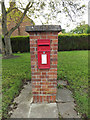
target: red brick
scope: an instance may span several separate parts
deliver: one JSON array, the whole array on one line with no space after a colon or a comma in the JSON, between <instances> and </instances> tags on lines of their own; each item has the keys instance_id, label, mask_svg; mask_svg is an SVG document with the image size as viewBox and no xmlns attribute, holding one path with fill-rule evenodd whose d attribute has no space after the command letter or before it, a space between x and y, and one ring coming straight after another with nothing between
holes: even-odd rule
<instances>
[{"instance_id":1,"label":"red brick","mask_svg":"<svg viewBox=\"0 0 90 120\"><path fill-rule=\"evenodd\" d=\"M32 81L41 81L41 79L35 79Z\"/></svg>"},{"instance_id":2,"label":"red brick","mask_svg":"<svg viewBox=\"0 0 90 120\"><path fill-rule=\"evenodd\" d=\"M37 79L41 79L41 75L37 75Z\"/></svg>"},{"instance_id":3,"label":"red brick","mask_svg":"<svg viewBox=\"0 0 90 120\"><path fill-rule=\"evenodd\" d=\"M58 36L58 32L52 32L52 34Z\"/></svg>"},{"instance_id":4,"label":"red brick","mask_svg":"<svg viewBox=\"0 0 90 120\"><path fill-rule=\"evenodd\" d=\"M58 39L58 36L47 36L48 39Z\"/></svg>"},{"instance_id":5,"label":"red brick","mask_svg":"<svg viewBox=\"0 0 90 120\"><path fill-rule=\"evenodd\" d=\"M58 44L58 39L54 40L52 40L52 44Z\"/></svg>"},{"instance_id":6,"label":"red brick","mask_svg":"<svg viewBox=\"0 0 90 120\"><path fill-rule=\"evenodd\" d=\"M57 72L57 68L52 68L54 69L50 69L50 72L54 72L53 71Z\"/></svg>"},{"instance_id":7,"label":"red brick","mask_svg":"<svg viewBox=\"0 0 90 120\"><path fill-rule=\"evenodd\" d=\"M42 96L40 96L40 102L42 102Z\"/></svg>"},{"instance_id":8,"label":"red brick","mask_svg":"<svg viewBox=\"0 0 90 120\"><path fill-rule=\"evenodd\" d=\"M51 49L56 48L56 52L58 48L58 46L55 46L53 45L52 44Z\"/></svg>"},{"instance_id":9,"label":"red brick","mask_svg":"<svg viewBox=\"0 0 90 120\"><path fill-rule=\"evenodd\" d=\"M48 86L48 88L54 88L53 84L52 86L50 86L52 85Z\"/></svg>"},{"instance_id":10,"label":"red brick","mask_svg":"<svg viewBox=\"0 0 90 120\"><path fill-rule=\"evenodd\" d=\"M39 94L41 92L32 92L32 94Z\"/></svg>"},{"instance_id":11,"label":"red brick","mask_svg":"<svg viewBox=\"0 0 90 120\"><path fill-rule=\"evenodd\" d=\"M41 86L39 85L35 85L35 88L41 88Z\"/></svg>"},{"instance_id":12,"label":"red brick","mask_svg":"<svg viewBox=\"0 0 90 120\"><path fill-rule=\"evenodd\" d=\"M57 65L51 65L51 68L57 68Z\"/></svg>"},{"instance_id":13,"label":"red brick","mask_svg":"<svg viewBox=\"0 0 90 120\"><path fill-rule=\"evenodd\" d=\"M57 75L57 72L52 71L54 72L49 72L46 74L51 75Z\"/></svg>"},{"instance_id":14,"label":"red brick","mask_svg":"<svg viewBox=\"0 0 90 120\"><path fill-rule=\"evenodd\" d=\"M54 44L51 46L57 46L58 48L58 44Z\"/></svg>"},{"instance_id":15,"label":"red brick","mask_svg":"<svg viewBox=\"0 0 90 120\"><path fill-rule=\"evenodd\" d=\"M51 103L53 99L51 95L50 98Z\"/></svg>"},{"instance_id":16,"label":"red brick","mask_svg":"<svg viewBox=\"0 0 90 120\"><path fill-rule=\"evenodd\" d=\"M43 75L42 77L41 75L41 78L45 78L47 77Z\"/></svg>"},{"instance_id":17,"label":"red brick","mask_svg":"<svg viewBox=\"0 0 90 120\"><path fill-rule=\"evenodd\" d=\"M33 44L35 44L35 40L30 40L30 46Z\"/></svg>"},{"instance_id":18,"label":"red brick","mask_svg":"<svg viewBox=\"0 0 90 120\"><path fill-rule=\"evenodd\" d=\"M51 47L50 51L51 50L53 50L57 51L57 48L55 47Z\"/></svg>"},{"instance_id":19,"label":"red brick","mask_svg":"<svg viewBox=\"0 0 90 120\"><path fill-rule=\"evenodd\" d=\"M45 81L46 83L46 78L42 78L43 83Z\"/></svg>"},{"instance_id":20,"label":"red brick","mask_svg":"<svg viewBox=\"0 0 90 120\"><path fill-rule=\"evenodd\" d=\"M50 102L50 96L47 96L47 101Z\"/></svg>"},{"instance_id":21,"label":"red brick","mask_svg":"<svg viewBox=\"0 0 90 120\"><path fill-rule=\"evenodd\" d=\"M38 77L36 76L31 75L31 77L35 79L36 78Z\"/></svg>"},{"instance_id":22,"label":"red brick","mask_svg":"<svg viewBox=\"0 0 90 120\"><path fill-rule=\"evenodd\" d=\"M38 63L37 62L37 58L34 58L34 62ZM31 61L33 61L33 58L31 56Z\"/></svg>"},{"instance_id":23,"label":"red brick","mask_svg":"<svg viewBox=\"0 0 90 120\"><path fill-rule=\"evenodd\" d=\"M57 81L57 77L55 80L55 78L53 79L49 78L48 80L49 82L56 81Z\"/></svg>"},{"instance_id":24,"label":"red brick","mask_svg":"<svg viewBox=\"0 0 90 120\"><path fill-rule=\"evenodd\" d=\"M41 75L41 73L39 72L36 72L32 73L32 75Z\"/></svg>"},{"instance_id":25,"label":"red brick","mask_svg":"<svg viewBox=\"0 0 90 120\"><path fill-rule=\"evenodd\" d=\"M36 34L33 32L29 32L29 34L34 36Z\"/></svg>"},{"instance_id":26,"label":"red brick","mask_svg":"<svg viewBox=\"0 0 90 120\"><path fill-rule=\"evenodd\" d=\"M47 86L46 85L41 87L44 89L45 88L46 90Z\"/></svg>"},{"instance_id":27,"label":"red brick","mask_svg":"<svg viewBox=\"0 0 90 120\"><path fill-rule=\"evenodd\" d=\"M30 39L40 39L40 36L30 36Z\"/></svg>"},{"instance_id":28,"label":"red brick","mask_svg":"<svg viewBox=\"0 0 90 120\"><path fill-rule=\"evenodd\" d=\"M32 65L36 65L36 63L35 62L31 62Z\"/></svg>"},{"instance_id":29,"label":"red brick","mask_svg":"<svg viewBox=\"0 0 90 120\"><path fill-rule=\"evenodd\" d=\"M39 96L37 96L37 102L39 102Z\"/></svg>"},{"instance_id":30,"label":"red brick","mask_svg":"<svg viewBox=\"0 0 90 120\"><path fill-rule=\"evenodd\" d=\"M53 53L54 55L57 54L57 51L50 51L52 55Z\"/></svg>"},{"instance_id":31,"label":"red brick","mask_svg":"<svg viewBox=\"0 0 90 120\"><path fill-rule=\"evenodd\" d=\"M30 48L30 51L35 51L35 48Z\"/></svg>"},{"instance_id":32,"label":"red brick","mask_svg":"<svg viewBox=\"0 0 90 120\"><path fill-rule=\"evenodd\" d=\"M56 64L57 66L57 61L51 61L51 64Z\"/></svg>"},{"instance_id":33,"label":"red brick","mask_svg":"<svg viewBox=\"0 0 90 120\"><path fill-rule=\"evenodd\" d=\"M37 56L32 54L31 53L31 58L35 58Z\"/></svg>"},{"instance_id":34,"label":"red brick","mask_svg":"<svg viewBox=\"0 0 90 120\"><path fill-rule=\"evenodd\" d=\"M40 39L46 39L46 36L41 36Z\"/></svg>"},{"instance_id":35,"label":"red brick","mask_svg":"<svg viewBox=\"0 0 90 120\"><path fill-rule=\"evenodd\" d=\"M46 99L47 101L46 96L42 96L44 97L44 101L46 101Z\"/></svg>"},{"instance_id":36,"label":"red brick","mask_svg":"<svg viewBox=\"0 0 90 120\"><path fill-rule=\"evenodd\" d=\"M42 75L46 75L46 72L42 72Z\"/></svg>"},{"instance_id":37,"label":"red brick","mask_svg":"<svg viewBox=\"0 0 90 120\"><path fill-rule=\"evenodd\" d=\"M51 61L57 61L57 58L51 58Z\"/></svg>"},{"instance_id":38,"label":"red brick","mask_svg":"<svg viewBox=\"0 0 90 120\"><path fill-rule=\"evenodd\" d=\"M47 37L48 35L51 36L53 35L53 32L46 32Z\"/></svg>"},{"instance_id":39,"label":"red brick","mask_svg":"<svg viewBox=\"0 0 90 120\"><path fill-rule=\"evenodd\" d=\"M36 95L34 103L35 102L41 102L45 101L49 102L52 101L50 102L55 102L56 89L57 85L57 56L58 40L58 35L57 37L58 32L37 32L35 33L34 31L34 37L32 34L30 38L32 38L30 42L30 46L32 49L30 50L32 55L31 56L31 61L32 59L31 65L32 83L33 89L36 91L32 91L34 92L32 93ZM37 42L36 42L38 38L45 39L50 39L51 41L51 50L54 50L50 52L51 56L50 54L51 63L50 68L53 68L51 69L38 69L37 62L38 64L37 53ZM45 96L41 96L41 94L45 95ZM51 95L53 96L47 96L48 95L52 94ZM34 46L34 50L33 48ZM37 89L34 89L35 88Z\"/></svg>"},{"instance_id":40,"label":"red brick","mask_svg":"<svg viewBox=\"0 0 90 120\"><path fill-rule=\"evenodd\" d=\"M30 47L37 47L37 44L31 44Z\"/></svg>"}]
</instances>

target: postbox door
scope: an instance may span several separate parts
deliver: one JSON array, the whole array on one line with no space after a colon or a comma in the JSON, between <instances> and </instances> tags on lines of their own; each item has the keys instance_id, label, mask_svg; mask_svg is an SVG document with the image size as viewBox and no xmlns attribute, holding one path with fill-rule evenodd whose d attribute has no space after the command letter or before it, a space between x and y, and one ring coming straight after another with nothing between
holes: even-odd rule
<instances>
[{"instance_id":1,"label":"postbox door","mask_svg":"<svg viewBox=\"0 0 90 120\"><path fill-rule=\"evenodd\" d=\"M42 51L40 52L39 50L38 55L38 68L41 69L49 69L50 67L50 51L44 51L46 52Z\"/></svg>"}]
</instances>

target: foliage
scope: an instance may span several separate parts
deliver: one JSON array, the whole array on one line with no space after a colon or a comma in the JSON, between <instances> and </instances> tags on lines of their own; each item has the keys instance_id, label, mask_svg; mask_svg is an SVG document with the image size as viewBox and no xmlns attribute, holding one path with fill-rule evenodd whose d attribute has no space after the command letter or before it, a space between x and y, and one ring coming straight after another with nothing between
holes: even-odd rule
<instances>
[{"instance_id":1,"label":"foliage","mask_svg":"<svg viewBox=\"0 0 90 120\"><path fill-rule=\"evenodd\" d=\"M86 50L90 49L88 42L88 36L90 36L90 35L86 34L62 34L58 36L58 49L60 52L60 50L65 51L69 50L67 51L74 50Z\"/></svg>"},{"instance_id":2,"label":"foliage","mask_svg":"<svg viewBox=\"0 0 90 120\"><path fill-rule=\"evenodd\" d=\"M75 98L77 105L77 111L78 109L80 113L85 114L85 112L88 117L88 51L70 51L68 52L59 52L58 55L58 79L67 80L69 83L69 88L72 90L74 98Z\"/></svg>"},{"instance_id":3,"label":"foliage","mask_svg":"<svg viewBox=\"0 0 90 120\"><path fill-rule=\"evenodd\" d=\"M17 8L13 10L9 13L8 12L7 19L7 24L8 26L11 22L12 20L13 26L13 27L17 24L19 19L21 18L22 14L22 12ZM32 20L26 15L24 16L25 20L24 18L22 22L26 22L30 21L30 24L34 25L36 24L32 21L34 20Z\"/></svg>"},{"instance_id":4,"label":"foliage","mask_svg":"<svg viewBox=\"0 0 90 120\"><path fill-rule=\"evenodd\" d=\"M58 50L61 51L65 51L69 50L67 51L74 50L85 50L90 49L88 42L88 36L90 36L90 35L86 34L60 34L62 35L58 35ZM13 53L18 52L29 52L30 50L29 40L29 36L12 36L11 39L12 49ZM2 38L3 40L3 37Z\"/></svg>"},{"instance_id":5,"label":"foliage","mask_svg":"<svg viewBox=\"0 0 90 120\"><path fill-rule=\"evenodd\" d=\"M31 17L42 19L39 17L43 17L44 18L43 20L44 22L45 19L46 23L45 21L46 25L48 23L54 22L52 21L57 19L55 18L59 18L58 21L59 22L60 22L60 18L59 17L61 13L61 12L65 13L68 18L69 15L69 17L73 22L74 20L72 16L74 15L75 16L80 16L84 13L85 7L85 5L78 4L81 2L78 2L77 4L77 0L76 1L76 2L71 0L67 1L69 0L60 0L62 1L55 0L47 1L49 0L43 1L45 0L40 1L40 0L39 1L35 0L33 2L29 1L27 2L29 3L25 2L24 3L23 5L22 2L18 1L19 5L17 6L15 6L15 0L13 1L11 0L10 3L13 6L9 6L11 7L7 9L6 8L4 1L2 3L1 1L2 13L2 32L4 36L4 43L5 43L4 45L2 41L3 53L2 51L3 55L4 56L8 56L12 55L12 49L10 39L11 34L18 28L19 28L19 27L23 20L27 12L28 12L28 16ZM14 16L15 20L13 21L16 22L15 26L14 26L8 30L7 27L7 17L8 13L10 16L10 12L14 12L12 11L18 8L19 6L19 10L23 10L23 13L21 14L17 12L16 16ZM9 20L11 20L11 16L13 19L13 16L12 16L11 15ZM27 4L26 6L25 8L25 4ZM44 23L42 21L42 23L43 25ZM19 14L20 16L18 19Z\"/></svg>"},{"instance_id":6,"label":"foliage","mask_svg":"<svg viewBox=\"0 0 90 120\"><path fill-rule=\"evenodd\" d=\"M87 30L87 33L90 34L90 25Z\"/></svg>"},{"instance_id":7,"label":"foliage","mask_svg":"<svg viewBox=\"0 0 90 120\"><path fill-rule=\"evenodd\" d=\"M16 16L15 18L17 23L15 24L16 25L9 29L11 30L8 30L7 27L7 15L11 12L16 9L15 2L11 2L11 5L9 9L8 10L5 8L5 4L3 0L1 3L2 11L2 33L4 37L4 45L2 41L2 52L3 56L11 56L12 54L12 50L10 38L11 34L18 28L19 28L19 27L23 20L29 8L30 9L31 8L33 3L32 2L28 2L28 5L27 3L25 10L24 8L24 12L20 15L20 18L19 18ZM11 18L10 19L11 21Z\"/></svg>"},{"instance_id":8,"label":"foliage","mask_svg":"<svg viewBox=\"0 0 90 120\"><path fill-rule=\"evenodd\" d=\"M29 40L29 36L11 36L10 39L11 39L12 51L13 53L22 52L20 53L25 52L30 52L30 47ZM2 39L4 39L3 36Z\"/></svg>"},{"instance_id":9,"label":"foliage","mask_svg":"<svg viewBox=\"0 0 90 120\"><path fill-rule=\"evenodd\" d=\"M62 29L62 33L66 33L66 30L64 29Z\"/></svg>"},{"instance_id":10,"label":"foliage","mask_svg":"<svg viewBox=\"0 0 90 120\"><path fill-rule=\"evenodd\" d=\"M80 4L83 3L83 0L77 1L79 0L41 0L43 1L37 0L39 1L35 0L34 0L34 4L32 5L36 6L32 8L32 11L35 11L33 12L32 13L30 9L29 11L29 15L34 17L32 18L34 19L35 17L35 20L39 21L43 24L53 24L58 23L58 24L62 23L62 14L63 12L63 16L67 19L73 22L77 22L77 18L81 17L83 13L84 13L86 8L85 4ZM64 22L66 22L65 20ZM69 24L68 22L67 24Z\"/></svg>"},{"instance_id":11,"label":"foliage","mask_svg":"<svg viewBox=\"0 0 90 120\"><path fill-rule=\"evenodd\" d=\"M80 34L85 33L90 33L90 32L87 31L90 29L90 26L87 24L82 24L84 25L80 25L78 26L74 29L69 32L72 33L76 33Z\"/></svg>"},{"instance_id":12,"label":"foliage","mask_svg":"<svg viewBox=\"0 0 90 120\"><path fill-rule=\"evenodd\" d=\"M2 95L3 93L2 100L2 105L3 117L4 119L8 117L7 111L8 113L9 109L9 106L12 102L14 98L15 97L20 93L18 92L22 89L21 85L22 87L24 80L29 80L31 79L31 75L29 74L31 74L30 70L31 72L30 67L30 54L26 53L22 54L14 54L21 57L19 57L10 59L3 59L2 62Z\"/></svg>"},{"instance_id":13,"label":"foliage","mask_svg":"<svg viewBox=\"0 0 90 120\"><path fill-rule=\"evenodd\" d=\"M11 37L12 51L17 52L29 52L30 50L29 37L30 36L18 36L14 37Z\"/></svg>"}]
</instances>

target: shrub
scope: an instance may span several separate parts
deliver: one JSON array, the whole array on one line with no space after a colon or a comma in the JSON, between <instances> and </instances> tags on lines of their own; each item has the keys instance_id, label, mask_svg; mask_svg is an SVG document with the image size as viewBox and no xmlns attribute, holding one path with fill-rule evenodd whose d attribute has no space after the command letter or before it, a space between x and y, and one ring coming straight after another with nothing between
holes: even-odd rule
<instances>
[{"instance_id":1,"label":"shrub","mask_svg":"<svg viewBox=\"0 0 90 120\"><path fill-rule=\"evenodd\" d=\"M9 38L11 39L12 51L13 53L22 52L20 53L25 52L29 52L30 50L29 40L29 36L13 36ZM4 39L2 36L2 41Z\"/></svg>"},{"instance_id":2,"label":"shrub","mask_svg":"<svg viewBox=\"0 0 90 120\"><path fill-rule=\"evenodd\" d=\"M13 52L29 52L30 50L29 40L29 36L17 36L15 37L11 37L11 41L12 49Z\"/></svg>"},{"instance_id":3,"label":"shrub","mask_svg":"<svg viewBox=\"0 0 90 120\"><path fill-rule=\"evenodd\" d=\"M88 45L88 36L90 35L86 34L62 34L58 36L58 50L60 51L64 51L77 50L88 50L90 47Z\"/></svg>"},{"instance_id":4,"label":"shrub","mask_svg":"<svg viewBox=\"0 0 90 120\"><path fill-rule=\"evenodd\" d=\"M86 50L90 49L88 42L89 42L88 39L90 35L90 34L60 34L62 35L58 35L58 51L64 51L79 50ZM12 37L11 38L11 42L13 54L14 53L20 52L18 53L26 52L30 52L30 51L29 36L14 36ZM2 38L3 40L3 37Z\"/></svg>"}]
</instances>

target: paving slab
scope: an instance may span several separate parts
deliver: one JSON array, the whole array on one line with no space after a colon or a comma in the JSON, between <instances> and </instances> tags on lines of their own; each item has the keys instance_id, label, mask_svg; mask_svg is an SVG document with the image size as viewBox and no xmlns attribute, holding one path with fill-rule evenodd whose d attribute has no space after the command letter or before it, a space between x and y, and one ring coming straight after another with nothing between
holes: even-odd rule
<instances>
[{"instance_id":1,"label":"paving slab","mask_svg":"<svg viewBox=\"0 0 90 120\"><path fill-rule=\"evenodd\" d=\"M23 89L18 97L14 99L14 103L18 104L17 105L16 107L18 108L14 109L8 113L12 113L11 118L27 118L27 117L29 113L30 105L33 100L32 97L32 93L31 92L32 90L31 83L29 83L23 87L25 88ZM11 107L13 108L13 104Z\"/></svg>"},{"instance_id":2,"label":"paving slab","mask_svg":"<svg viewBox=\"0 0 90 120\"><path fill-rule=\"evenodd\" d=\"M60 114L62 118L80 118L80 117L74 109L75 109L75 105L74 102L70 102L66 103L57 103L58 107L58 111Z\"/></svg>"},{"instance_id":3,"label":"paving slab","mask_svg":"<svg viewBox=\"0 0 90 120\"><path fill-rule=\"evenodd\" d=\"M75 110L75 105L74 100L72 96L72 92L66 88L60 89L62 88L57 89L57 103L44 103L40 104L36 103L31 103L33 102L32 93L32 87L30 82L28 82L28 84L24 86L24 90L23 88L20 94L17 98L14 99L14 103L16 103L16 105L16 109L13 108L14 106L13 105L11 106L13 109L9 112L12 113L11 118L43 118L41 119L46 118L50 118L54 119L59 117L58 114L60 114L61 118L80 118L80 117Z\"/></svg>"},{"instance_id":4,"label":"paving slab","mask_svg":"<svg viewBox=\"0 0 90 120\"><path fill-rule=\"evenodd\" d=\"M32 86L30 82L28 82L24 87L21 92L19 96L14 99L14 103L18 103L18 104L22 102L30 100L30 99L32 96Z\"/></svg>"},{"instance_id":5,"label":"paving slab","mask_svg":"<svg viewBox=\"0 0 90 120\"><path fill-rule=\"evenodd\" d=\"M31 106L30 111L30 113L28 117L31 118L58 118L58 113L57 104L56 103L52 103L44 104L45 103L41 104L36 104L34 102Z\"/></svg>"},{"instance_id":6,"label":"paving slab","mask_svg":"<svg viewBox=\"0 0 90 120\"><path fill-rule=\"evenodd\" d=\"M57 92L56 101L59 102L66 102L64 103L69 102L75 101L74 100L72 96L72 93L69 89L63 88L64 89L59 88L58 90L57 88Z\"/></svg>"}]
</instances>

